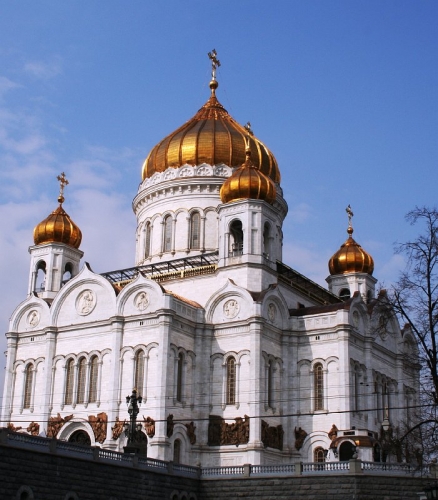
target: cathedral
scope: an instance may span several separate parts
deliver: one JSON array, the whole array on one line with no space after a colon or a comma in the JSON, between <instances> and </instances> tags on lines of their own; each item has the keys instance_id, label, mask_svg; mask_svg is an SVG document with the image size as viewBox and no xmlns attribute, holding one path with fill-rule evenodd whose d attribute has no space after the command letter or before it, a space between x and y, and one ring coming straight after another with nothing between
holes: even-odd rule
<instances>
[{"instance_id":1,"label":"cathedral","mask_svg":"<svg viewBox=\"0 0 438 500\"><path fill-rule=\"evenodd\" d=\"M146 157L132 208L137 219L135 265L97 275L92 263L82 262L81 231L64 209L66 176L59 175L60 189L57 208L35 227L30 254L28 297L13 311L7 333L7 360L1 419L11 430L124 452L127 441L125 429L129 418L126 398L135 389L142 399L137 420L139 434L147 447L147 457L206 467L251 464L339 461L357 457L368 462L386 460L381 430L400 427L412 418L408 410L418 401L419 375L416 344L408 328L401 328L387 302L384 290L377 293L373 258L353 239L352 208L347 207L346 241L328 260L327 288L321 287L282 261L282 225L289 209L282 193L280 167L269 148L254 135L249 124L243 126L235 121L218 101L217 58L213 50L209 99L191 119L159 142Z\"/></svg>"}]
</instances>

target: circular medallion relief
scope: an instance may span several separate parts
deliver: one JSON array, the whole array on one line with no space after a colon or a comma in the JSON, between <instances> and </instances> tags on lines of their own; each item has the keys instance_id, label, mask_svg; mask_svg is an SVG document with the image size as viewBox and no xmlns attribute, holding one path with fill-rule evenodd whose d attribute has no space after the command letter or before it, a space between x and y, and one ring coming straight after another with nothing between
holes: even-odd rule
<instances>
[{"instance_id":1,"label":"circular medallion relief","mask_svg":"<svg viewBox=\"0 0 438 500\"><path fill-rule=\"evenodd\" d=\"M141 292L136 295L136 296L134 300L135 305L138 310L143 311L148 307L150 300L149 302L149 297L147 293L145 292Z\"/></svg>"},{"instance_id":2,"label":"circular medallion relief","mask_svg":"<svg viewBox=\"0 0 438 500\"><path fill-rule=\"evenodd\" d=\"M268 310L267 312L269 321L274 322L276 318L276 315L277 313L275 304L271 303L268 306Z\"/></svg>"},{"instance_id":3,"label":"circular medallion relief","mask_svg":"<svg viewBox=\"0 0 438 500\"><path fill-rule=\"evenodd\" d=\"M27 323L33 328L37 326L39 324L40 320L40 316L38 312L39 311L33 310L31 311L30 311L27 317Z\"/></svg>"},{"instance_id":4,"label":"circular medallion relief","mask_svg":"<svg viewBox=\"0 0 438 500\"><path fill-rule=\"evenodd\" d=\"M236 299L231 299L226 302L225 303L223 307L224 314L227 318L231 319L235 317L236 317L239 312L240 308L239 304Z\"/></svg>"},{"instance_id":5,"label":"circular medallion relief","mask_svg":"<svg viewBox=\"0 0 438 500\"><path fill-rule=\"evenodd\" d=\"M96 303L96 296L92 290L87 289L82 291L78 296L76 302L76 308L77 312L81 315L87 315L91 313L95 307Z\"/></svg>"}]
</instances>

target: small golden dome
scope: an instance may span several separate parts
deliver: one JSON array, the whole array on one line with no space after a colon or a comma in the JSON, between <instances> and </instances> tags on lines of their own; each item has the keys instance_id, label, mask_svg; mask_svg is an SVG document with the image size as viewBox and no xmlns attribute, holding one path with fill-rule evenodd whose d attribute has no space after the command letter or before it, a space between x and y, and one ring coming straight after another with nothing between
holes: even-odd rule
<instances>
[{"instance_id":1,"label":"small golden dome","mask_svg":"<svg viewBox=\"0 0 438 500\"><path fill-rule=\"evenodd\" d=\"M276 197L276 189L273 181L254 166L251 160L251 153L249 148L246 153L246 161L242 166L236 169L230 177L226 179L221 188L220 193L221 202L226 203L243 199L256 199L263 200L271 204L273 203Z\"/></svg>"},{"instance_id":2,"label":"small golden dome","mask_svg":"<svg viewBox=\"0 0 438 500\"><path fill-rule=\"evenodd\" d=\"M333 255L329 261L329 269L330 275L353 273L359 272L372 275L374 268L374 262L372 256L364 250L362 248L352 237L353 232L353 228L350 224L346 232L350 235L343 245L341 245L340 249Z\"/></svg>"},{"instance_id":3,"label":"small golden dome","mask_svg":"<svg viewBox=\"0 0 438 500\"><path fill-rule=\"evenodd\" d=\"M34 241L35 245L39 245L56 242L66 244L77 249L81 245L82 234L79 228L65 211L62 206L64 199L63 192L64 186L68 184L63 172L58 178L61 185L60 193L58 198L59 206L45 219L38 224L34 229Z\"/></svg>"},{"instance_id":4,"label":"small golden dome","mask_svg":"<svg viewBox=\"0 0 438 500\"><path fill-rule=\"evenodd\" d=\"M218 101L215 92L219 84L214 77L210 82L211 96L204 106L188 121L157 144L151 151L143 164L142 173L142 179L148 178L157 172L163 172L169 167L178 167L186 164L197 165L204 163L211 165L217 165L222 163L230 167L240 166L245 160L246 138L248 130L235 121ZM249 141L253 162L256 168L272 179L276 183L280 183L280 174L277 162L271 151L258 139L251 135Z\"/></svg>"}]
</instances>

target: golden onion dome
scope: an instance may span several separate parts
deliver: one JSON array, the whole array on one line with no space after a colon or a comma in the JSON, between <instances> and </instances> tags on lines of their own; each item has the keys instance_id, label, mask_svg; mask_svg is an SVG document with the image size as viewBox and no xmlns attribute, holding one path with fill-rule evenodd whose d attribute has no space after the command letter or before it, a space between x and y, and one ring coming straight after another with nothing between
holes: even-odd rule
<instances>
[{"instance_id":1,"label":"golden onion dome","mask_svg":"<svg viewBox=\"0 0 438 500\"><path fill-rule=\"evenodd\" d=\"M211 96L201 109L188 121L157 144L151 151L143 164L142 173L142 180L150 177L157 172L163 172L169 167L179 167L186 164L193 165L207 164L212 165L224 164L230 167L240 166L245 160L246 140L248 129L242 126L232 118L218 100L215 92L219 84L214 77L210 83ZM276 183L280 183L280 174L277 162L271 151L259 140L252 134L249 139L249 144L254 166Z\"/></svg>"},{"instance_id":2,"label":"golden onion dome","mask_svg":"<svg viewBox=\"0 0 438 500\"><path fill-rule=\"evenodd\" d=\"M45 219L35 226L33 235L35 245L40 245L53 242L66 244L77 249L81 245L82 234L79 228L61 206L64 201L63 191L64 187L68 182L65 177L64 173L57 177L61 184L61 190L58 198L59 206Z\"/></svg>"},{"instance_id":3,"label":"golden onion dome","mask_svg":"<svg viewBox=\"0 0 438 500\"><path fill-rule=\"evenodd\" d=\"M255 167L251 160L251 151L248 149L246 153L246 160L241 167L237 168L230 177L227 178L221 187L220 196L222 202L226 203L243 199L254 199L263 200L271 204L273 203L276 197L276 189L274 183L270 178Z\"/></svg>"},{"instance_id":4,"label":"golden onion dome","mask_svg":"<svg viewBox=\"0 0 438 500\"><path fill-rule=\"evenodd\" d=\"M349 236L345 243L341 245L340 249L333 255L329 261L329 269L330 275L334 275L361 272L372 275L374 268L374 262L372 256L368 253L353 239L352 235L354 230L350 223L348 227L347 232Z\"/></svg>"}]
</instances>

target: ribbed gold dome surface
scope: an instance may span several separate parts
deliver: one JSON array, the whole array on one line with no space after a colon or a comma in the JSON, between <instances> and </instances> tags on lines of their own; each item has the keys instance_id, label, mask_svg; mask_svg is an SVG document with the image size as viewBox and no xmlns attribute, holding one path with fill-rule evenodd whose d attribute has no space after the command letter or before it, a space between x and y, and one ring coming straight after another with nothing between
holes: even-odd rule
<instances>
[{"instance_id":1,"label":"ribbed gold dome surface","mask_svg":"<svg viewBox=\"0 0 438 500\"><path fill-rule=\"evenodd\" d=\"M252 164L250 151L247 151L247 158L244 164L233 172L231 176L225 180L220 191L221 202L226 203L243 199L256 199L263 200L271 204L275 201L276 191L274 183L269 177L261 172Z\"/></svg>"},{"instance_id":2,"label":"ribbed gold dome surface","mask_svg":"<svg viewBox=\"0 0 438 500\"><path fill-rule=\"evenodd\" d=\"M35 245L39 245L52 242L63 243L78 249L81 243L82 234L78 226L73 222L60 203L60 205L45 219L34 228L34 241Z\"/></svg>"},{"instance_id":3,"label":"ribbed gold dome surface","mask_svg":"<svg viewBox=\"0 0 438 500\"><path fill-rule=\"evenodd\" d=\"M372 256L364 250L362 248L352 237L353 231L353 227L349 226L347 230L349 236L345 243L341 245L340 249L333 255L329 261L329 271L331 275L344 274L358 272L366 273L372 275L374 268L374 262Z\"/></svg>"},{"instance_id":4,"label":"ribbed gold dome surface","mask_svg":"<svg viewBox=\"0 0 438 500\"><path fill-rule=\"evenodd\" d=\"M150 177L157 172L162 172L169 167L178 167L186 164L197 165L204 163L211 165L223 164L233 167L240 166L245 160L246 138L249 132L233 119L219 102L216 97L215 91L218 86L217 80L210 81L211 95L209 99L196 115L175 131L166 137L153 148L143 164L142 173L143 180ZM280 174L275 157L267 147L251 134L249 141L253 162L256 168L272 179L275 183L280 183Z\"/></svg>"}]
</instances>

